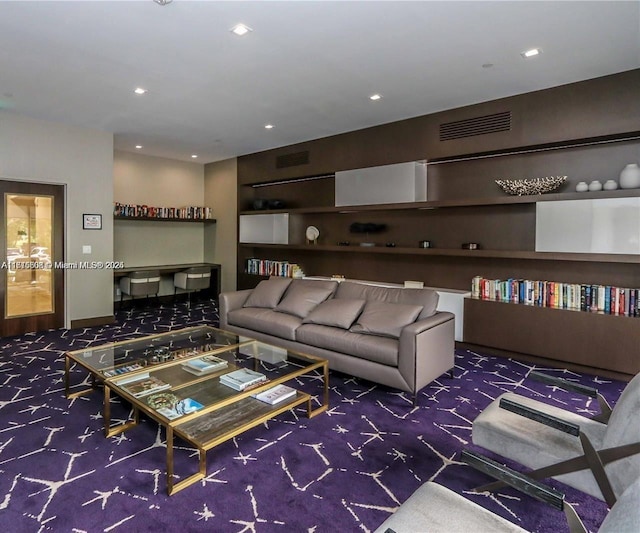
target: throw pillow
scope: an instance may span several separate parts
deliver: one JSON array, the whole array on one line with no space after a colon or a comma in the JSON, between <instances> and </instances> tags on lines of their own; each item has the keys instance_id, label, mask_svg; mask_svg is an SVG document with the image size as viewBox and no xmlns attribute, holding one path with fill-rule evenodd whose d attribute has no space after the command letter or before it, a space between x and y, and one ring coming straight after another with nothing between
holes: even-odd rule
<instances>
[{"instance_id":1,"label":"throw pillow","mask_svg":"<svg viewBox=\"0 0 640 533\"><path fill-rule=\"evenodd\" d=\"M390 303L377 301L367 301L363 311L358 320L350 329L350 332L398 338L402 330L405 326L414 322L424 308L422 306Z\"/></svg>"},{"instance_id":2,"label":"throw pillow","mask_svg":"<svg viewBox=\"0 0 640 533\"><path fill-rule=\"evenodd\" d=\"M365 302L364 300L354 299L330 299L318 305L303 321L303 323L308 323L331 326L345 329L349 329L361 312Z\"/></svg>"},{"instance_id":3,"label":"throw pillow","mask_svg":"<svg viewBox=\"0 0 640 533\"><path fill-rule=\"evenodd\" d=\"M271 278L271 279L261 281L253 290L242 307L274 308L279 302L282 296L291 282L291 278L280 278L282 279Z\"/></svg>"},{"instance_id":4,"label":"throw pillow","mask_svg":"<svg viewBox=\"0 0 640 533\"><path fill-rule=\"evenodd\" d=\"M308 280L295 280L287 290L281 302L275 307L275 311L281 312L304 318L319 304L332 295L336 288L336 284L323 282L319 283Z\"/></svg>"}]
</instances>

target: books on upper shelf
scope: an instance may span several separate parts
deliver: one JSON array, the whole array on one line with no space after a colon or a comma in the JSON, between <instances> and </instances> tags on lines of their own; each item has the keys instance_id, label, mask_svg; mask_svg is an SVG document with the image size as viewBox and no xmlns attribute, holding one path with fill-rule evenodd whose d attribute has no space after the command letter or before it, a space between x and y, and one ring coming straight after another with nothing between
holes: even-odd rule
<instances>
[{"instance_id":1,"label":"books on upper shelf","mask_svg":"<svg viewBox=\"0 0 640 533\"><path fill-rule=\"evenodd\" d=\"M242 368L220 376L220 382L227 386L239 391L245 390L246 388L260 384L267 381L266 375L246 368Z\"/></svg>"},{"instance_id":2,"label":"books on upper shelf","mask_svg":"<svg viewBox=\"0 0 640 533\"><path fill-rule=\"evenodd\" d=\"M165 382L154 376L145 373L116 381L116 384L134 397L138 398L163 390L170 388L170 384Z\"/></svg>"},{"instance_id":3,"label":"books on upper shelf","mask_svg":"<svg viewBox=\"0 0 640 533\"><path fill-rule=\"evenodd\" d=\"M203 405L199 402L191 398L185 398L187 399L180 400L170 407L165 406L157 408L157 412L161 414L170 420L172 420L181 416L198 410L203 408Z\"/></svg>"},{"instance_id":4,"label":"books on upper shelf","mask_svg":"<svg viewBox=\"0 0 640 533\"><path fill-rule=\"evenodd\" d=\"M212 355L202 357L185 362L182 366L184 370L198 376L204 375L228 367L228 361Z\"/></svg>"},{"instance_id":5,"label":"books on upper shelf","mask_svg":"<svg viewBox=\"0 0 640 533\"><path fill-rule=\"evenodd\" d=\"M269 404L274 405L292 397L296 396L297 392L296 390L289 386L280 384L273 387L265 391L255 394L254 397L259 400Z\"/></svg>"}]
</instances>

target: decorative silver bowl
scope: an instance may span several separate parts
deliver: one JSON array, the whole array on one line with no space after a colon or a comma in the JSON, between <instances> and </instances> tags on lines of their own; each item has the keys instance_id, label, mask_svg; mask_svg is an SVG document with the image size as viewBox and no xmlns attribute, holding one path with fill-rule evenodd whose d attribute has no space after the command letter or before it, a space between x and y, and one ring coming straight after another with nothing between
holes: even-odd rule
<instances>
[{"instance_id":1,"label":"decorative silver bowl","mask_svg":"<svg viewBox=\"0 0 640 533\"><path fill-rule=\"evenodd\" d=\"M525 195L542 194L552 192L566 182L568 176L559 176L555 177L550 177L526 179L508 180L495 180L495 183L506 193L512 195Z\"/></svg>"}]
</instances>

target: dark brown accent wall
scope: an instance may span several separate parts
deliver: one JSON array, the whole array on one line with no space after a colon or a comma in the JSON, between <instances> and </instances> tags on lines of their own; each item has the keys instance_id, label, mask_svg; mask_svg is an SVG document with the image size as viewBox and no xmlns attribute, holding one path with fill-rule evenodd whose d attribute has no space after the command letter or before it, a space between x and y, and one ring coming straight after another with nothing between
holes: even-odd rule
<instances>
[{"instance_id":1,"label":"dark brown accent wall","mask_svg":"<svg viewBox=\"0 0 640 533\"><path fill-rule=\"evenodd\" d=\"M248 257L300 263L307 275L342 275L353 278L398 282L417 279L429 286L468 289L475 275L496 279L519 278L640 288L640 255L535 253L535 202L640 196L640 189L595 193L575 193L575 185L581 181L617 179L625 164L640 160L640 69L609 76L454 109L240 157L238 161L238 211L249 216L255 199L280 199L285 208L261 213L289 213L289 245L243 243L238 246L238 288L253 287L262 278L244 273ZM640 319L511 305L474 301L465 322L466 342L620 372L638 371L635 363L624 365L629 347L640 346ZM334 208L334 172L407 161L427 161L428 198L426 202L350 208ZM526 178L567 175L567 182L555 192L541 196L509 197L496 186L495 179ZM352 222L373 222L387 225L383 233L365 236L348 232ZM315 245L305 243L304 230L309 224L320 228L321 237ZM495 117L501 131L480 134L473 128L485 127L485 117ZM453 137L440 138L442 124L460 123L464 126ZM294 166L281 166L284 155L303 154ZM476 252L460 249L463 242L479 242L482 248ZM531 328L544 334L534 342L524 331ZM420 240L431 240L435 248L425 250L417 248ZM357 246L364 240L376 242L374 249ZM590 342L589 336L603 335L604 341ZM579 335L584 338L578 343L566 339ZM618 342L615 335L625 334L624 342ZM319 179L286 182L314 176ZM505 330L513 332L505 342ZM560 339L554 328L565 333ZM349 240L350 246L337 245ZM278 185L256 187L274 182Z\"/></svg>"}]
</instances>

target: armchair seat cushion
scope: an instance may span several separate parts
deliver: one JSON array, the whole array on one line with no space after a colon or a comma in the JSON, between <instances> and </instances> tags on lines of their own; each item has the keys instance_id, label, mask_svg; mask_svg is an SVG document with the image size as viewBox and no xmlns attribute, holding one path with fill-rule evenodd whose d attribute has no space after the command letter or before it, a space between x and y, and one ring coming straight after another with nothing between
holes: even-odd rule
<instances>
[{"instance_id":1,"label":"armchair seat cushion","mask_svg":"<svg viewBox=\"0 0 640 533\"><path fill-rule=\"evenodd\" d=\"M446 532L461 532L468 531L502 533L527 533L524 529L493 513L464 497L434 482L427 482L421 486L400 506L398 510L377 529L374 533L384 533L389 529L397 533L414 533L418 531L427 531L435 533Z\"/></svg>"},{"instance_id":2,"label":"armchair seat cushion","mask_svg":"<svg viewBox=\"0 0 640 533\"><path fill-rule=\"evenodd\" d=\"M398 366L398 340L390 338L360 335L340 328L314 324L304 324L296 330L296 340L303 343L351 355L387 365Z\"/></svg>"},{"instance_id":3,"label":"armchair seat cushion","mask_svg":"<svg viewBox=\"0 0 640 533\"><path fill-rule=\"evenodd\" d=\"M296 340L296 329L301 325L302 321L299 317L265 308L259 308L243 307L243 308L228 312L228 323L236 326L269 334L285 339L292 340Z\"/></svg>"},{"instance_id":4,"label":"armchair seat cushion","mask_svg":"<svg viewBox=\"0 0 640 533\"><path fill-rule=\"evenodd\" d=\"M500 399L504 398L546 413L580 426L581 430L587 435L596 449L601 449L606 430L606 425L554 406L512 393L505 393L492 402L473 422L472 440L475 444L516 461L527 467L535 469L547 466L564 460L583 455L582 446L578 438L500 408ZM581 471L557 477L558 481L563 481L572 486L580 486L582 490L601 499L602 495L590 470Z\"/></svg>"}]
</instances>

